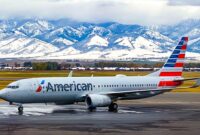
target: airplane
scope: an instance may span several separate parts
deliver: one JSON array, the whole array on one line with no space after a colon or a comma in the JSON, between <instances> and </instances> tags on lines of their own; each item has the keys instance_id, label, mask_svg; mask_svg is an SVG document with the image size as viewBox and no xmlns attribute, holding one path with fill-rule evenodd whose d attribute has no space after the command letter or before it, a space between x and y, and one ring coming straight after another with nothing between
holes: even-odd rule
<instances>
[{"instance_id":1,"label":"airplane","mask_svg":"<svg viewBox=\"0 0 200 135\"><path fill-rule=\"evenodd\" d=\"M17 105L19 114L23 112L23 104L32 103L54 103L58 105L64 105L73 104L79 102L84 102L89 110L89 111L93 111L98 107L108 107L108 111L117 111L118 107L117 100L131 100L145 98L155 96L163 93L168 92L176 88L178 89L193 88L200 86L200 78L183 78L182 75L185 56L186 51L187 47L188 37L182 37L180 41L171 54L164 65L161 69L145 76L131 76L119 75L107 77L97 77L92 75L92 77L73 77L71 71L68 77L52 77L32 78L19 80L11 83L5 88L0 91L0 98L6 100L12 105ZM185 81L190 81L188 80L193 80L197 82L189 87L181 87L180 85Z\"/></svg>"}]
</instances>

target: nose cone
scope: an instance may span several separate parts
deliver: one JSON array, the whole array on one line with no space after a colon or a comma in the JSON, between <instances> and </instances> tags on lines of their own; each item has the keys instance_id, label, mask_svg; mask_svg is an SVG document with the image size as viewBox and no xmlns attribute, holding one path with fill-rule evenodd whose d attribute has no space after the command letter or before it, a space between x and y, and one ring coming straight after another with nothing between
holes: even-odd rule
<instances>
[{"instance_id":1,"label":"nose cone","mask_svg":"<svg viewBox=\"0 0 200 135\"><path fill-rule=\"evenodd\" d=\"M6 89L2 89L1 91L0 89L0 98L6 100L7 98L7 94L8 96L7 92L8 93Z\"/></svg>"}]
</instances>

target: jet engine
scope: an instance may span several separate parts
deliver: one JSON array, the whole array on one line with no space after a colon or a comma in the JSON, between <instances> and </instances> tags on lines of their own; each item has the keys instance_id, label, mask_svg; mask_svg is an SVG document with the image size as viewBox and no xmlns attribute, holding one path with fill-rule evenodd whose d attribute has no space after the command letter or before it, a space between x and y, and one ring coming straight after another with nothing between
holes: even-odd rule
<instances>
[{"instance_id":1,"label":"jet engine","mask_svg":"<svg viewBox=\"0 0 200 135\"><path fill-rule=\"evenodd\" d=\"M91 94L89 94L86 98L85 100L86 104L89 108L92 107L102 107L109 106L112 102L111 98L109 96L105 95Z\"/></svg>"}]
</instances>

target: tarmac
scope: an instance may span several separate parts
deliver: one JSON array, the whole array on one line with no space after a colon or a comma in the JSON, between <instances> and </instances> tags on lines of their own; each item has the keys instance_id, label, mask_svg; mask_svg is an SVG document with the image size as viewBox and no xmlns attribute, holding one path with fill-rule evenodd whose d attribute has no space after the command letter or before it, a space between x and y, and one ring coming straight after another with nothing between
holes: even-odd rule
<instances>
[{"instance_id":1,"label":"tarmac","mask_svg":"<svg viewBox=\"0 0 200 135\"><path fill-rule=\"evenodd\" d=\"M119 106L118 112L108 112L106 108L97 108L97 110L93 112L89 112L86 108L84 104L70 105L59 106L51 104L30 104L24 105L24 113L19 115L16 106L11 106L6 102L0 102L0 135L67 135L71 134L76 135L96 135L103 134L114 135L118 134L137 135L153 135L157 134L168 135L189 135L187 134L196 135L200 135L200 93L168 93L160 95L154 97L145 99L128 101L122 101L118 102Z\"/></svg>"}]
</instances>

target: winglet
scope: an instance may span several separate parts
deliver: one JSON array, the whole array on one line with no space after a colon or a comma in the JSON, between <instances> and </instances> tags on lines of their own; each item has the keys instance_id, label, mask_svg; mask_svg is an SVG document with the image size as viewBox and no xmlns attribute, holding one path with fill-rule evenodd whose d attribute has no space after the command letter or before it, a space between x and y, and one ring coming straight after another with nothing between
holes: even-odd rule
<instances>
[{"instance_id":1,"label":"winglet","mask_svg":"<svg viewBox=\"0 0 200 135\"><path fill-rule=\"evenodd\" d=\"M69 72L68 77L72 77L73 73L73 70Z\"/></svg>"}]
</instances>

